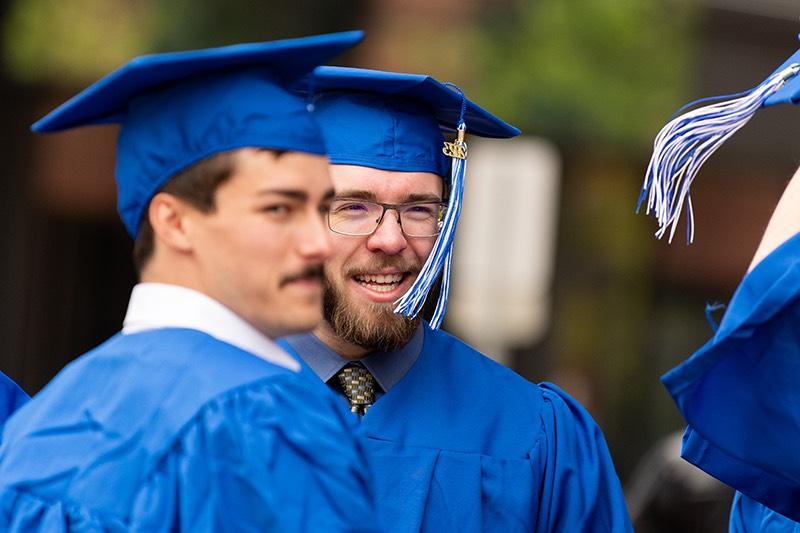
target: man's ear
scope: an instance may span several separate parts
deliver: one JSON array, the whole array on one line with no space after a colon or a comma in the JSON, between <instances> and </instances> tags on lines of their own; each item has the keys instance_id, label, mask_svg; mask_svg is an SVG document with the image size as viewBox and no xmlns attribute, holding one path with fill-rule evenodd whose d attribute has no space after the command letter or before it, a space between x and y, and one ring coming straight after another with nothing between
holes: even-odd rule
<instances>
[{"instance_id":1,"label":"man's ear","mask_svg":"<svg viewBox=\"0 0 800 533\"><path fill-rule=\"evenodd\" d=\"M178 252L189 252L194 248L188 231L188 215L192 207L177 197L168 193L161 192L155 195L150 202L148 209L148 217L154 233L155 240L160 241L166 246Z\"/></svg>"}]
</instances>

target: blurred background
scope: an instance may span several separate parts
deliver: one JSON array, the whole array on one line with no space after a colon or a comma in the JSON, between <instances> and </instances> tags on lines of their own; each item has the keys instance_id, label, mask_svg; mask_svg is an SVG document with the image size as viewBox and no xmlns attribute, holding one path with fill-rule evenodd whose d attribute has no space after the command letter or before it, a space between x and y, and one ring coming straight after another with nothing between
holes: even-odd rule
<instances>
[{"instance_id":1,"label":"blurred background","mask_svg":"<svg viewBox=\"0 0 800 533\"><path fill-rule=\"evenodd\" d=\"M131 243L116 215L113 176L115 127L98 127L42 137L29 134L29 124L91 82L136 55L357 28L367 30L367 40L337 64L427 73L458 84L470 97L523 130L526 137L512 142L474 142L469 165L467 199L458 249L453 305L445 328L464 337L533 381L556 381L589 409L605 432L640 531L724 531L730 494L676 459L681 421L658 378L707 340L712 332L703 312L707 302L729 300L750 259L774 204L799 161L800 116L794 107L771 108L760 113L710 160L693 186L697 236L690 247L679 234L672 245L654 240L655 222L633 211L656 132L681 104L702 96L736 92L755 86L799 46L800 9L793 0L409 0L172 0L5 0L0 3L2 66L0 73L0 148L5 169L1 177L0 368L34 394L69 361L119 329L135 274L130 261Z\"/></svg>"}]
</instances>

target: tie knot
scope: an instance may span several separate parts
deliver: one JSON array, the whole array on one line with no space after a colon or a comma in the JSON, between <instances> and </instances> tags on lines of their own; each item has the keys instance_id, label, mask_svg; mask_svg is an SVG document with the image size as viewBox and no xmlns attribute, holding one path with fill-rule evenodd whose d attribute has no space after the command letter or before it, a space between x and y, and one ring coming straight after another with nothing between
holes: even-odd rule
<instances>
[{"instance_id":1,"label":"tie knot","mask_svg":"<svg viewBox=\"0 0 800 533\"><path fill-rule=\"evenodd\" d=\"M345 367L340 370L338 374L339 381L351 405L351 411L363 416L367 410L375 401L375 392L376 384L375 379L370 372L359 363L348 363Z\"/></svg>"}]
</instances>

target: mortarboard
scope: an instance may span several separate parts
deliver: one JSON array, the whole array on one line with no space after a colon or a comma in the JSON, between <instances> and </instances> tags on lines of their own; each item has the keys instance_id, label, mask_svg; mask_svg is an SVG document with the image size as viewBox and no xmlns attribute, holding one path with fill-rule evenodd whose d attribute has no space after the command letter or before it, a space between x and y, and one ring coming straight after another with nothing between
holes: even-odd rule
<instances>
[{"instance_id":1,"label":"mortarboard","mask_svg":"<svg viewBox=\"0 0 800 533\"><path fill-rule=\"evenodd\" d=\"M656 136L652 156L648 166L637 206L637 212L646 199L646 213L655 215L659 226L656 236L660 238L669 231L669 241L673 237L685 204L687 215L687 241L692 242L694 233L693 210L690 192L691 185L705 161L730 137L746 124L760 108L786 103L800 105L800 49L791 56L764 81L753 89L735 94L701 99L682 107L676 115ZM710 101L715 102L681 114L682 110Z\"/></svg>"},{"instance_id":2,"label":"mortarboard","mask_svg":"<svg viewBox=\"0 0 800 533\"><path fill-rule=\"evenodd\" d=\"M359 42L364 37L362 32L355 31L268 42L243 44L208 49L149 55L138 57L90 86L34 124L32 130L38 132L53 132L86 125L121 123L117 147L116 177L118 185L118 209L128 232L135 237L142 217L150 200L169 178L215 153L247 147L300 151L316 154L326 154L319 130L301 98L289 91L288 85L320 64Z\"/></svg>"},{"instance_id":3,"label":"mortarboard","mask_svg":"<svg viewBox=\"0 0 800 533\"><path fill-rule=\"evenodd\" d=\"M431 322L433 329L438 328L443 319L448 299L453 240L460 212L467 152L464 133L494 138L507 138L519 135L520 131L467 99L461 90L450 84L441 83L430 76L351 68L319 66L303 84L313 102L315 116L320 124L332 164L350 164L394 171L435 173L450 181L448 207L434 247L419 275L407 293L396 302L395 312L411 317L419 313L440 272L442 281L439 297ZM459 134L455 143L445 143L443 135L447 132Z\"/></svg>"}]
</instances>

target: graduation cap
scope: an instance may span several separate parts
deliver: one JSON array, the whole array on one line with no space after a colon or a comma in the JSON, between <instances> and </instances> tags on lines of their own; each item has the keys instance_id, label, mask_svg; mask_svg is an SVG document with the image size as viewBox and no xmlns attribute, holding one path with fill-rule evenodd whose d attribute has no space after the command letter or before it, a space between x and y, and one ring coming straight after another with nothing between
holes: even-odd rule
<instances>
[{"instance_id":1,"label":"graduation cap","mask_svg":"<svg viewBox=\"0 0 800 533\"><path fill-rule=\"evenodd\" d=\"M506 123L466 98L458 87L440 82L429 76L352 68L323 66L316 69L303 85L313 103L315 115L322 129L331 163L359 165L385 170L407 172L431 172L450 180L448 206L434 247L417 278L407 292L396 303L395 312L410 317L416 316L420 311L439 274L443 274L440 293L430 324L435 329L441 325L448 301L453 241L461 208L467 153L465 133L494 138L510 138L520 134L520 130ZM457 133L454 142L445 142L443 133Z\"/></svg>"},{"instance_id":2,"label":"graduation cap","mask_svg":"<svg viewBox=\"0 0 800 533\"><path fill-rule=\"evenodd\" d=\"M362 39L363 32L355 31L268 42L243 44L216 48L140 56L90 86L34 124L34 132L53 132L86 125L120 123L121 128L117 145L116 177L118 185L118 209L128 232L135 237L149 201L170 178L194 164L219 152L249 147L326 154L323 139L302 99L288 89L289 84Z\"/></svg>"},{"instance_id":3,"label":"graduation cap","mask_svg":"<svg viewBox=\"0 0 800 533\"><path fill-rule=\"evenodd\" d=\"M690 188L702 165L722 144L748 122L760 108L787 103L797 105L800 101L800 49L791 56L765 80L753 89L735 94L701 99L682 107L676 115L656 136L653 150L637 205L637 213L646 200L646 214L652 214L657 219L659 228L655 235L661 239L668 231L670 243L674 235L685 204L687 215L687 241L691 244L694 234L693 205L691 201ZM686 109L700 104L707 104L681 114Z\"/></svg>"}]
</instances>

